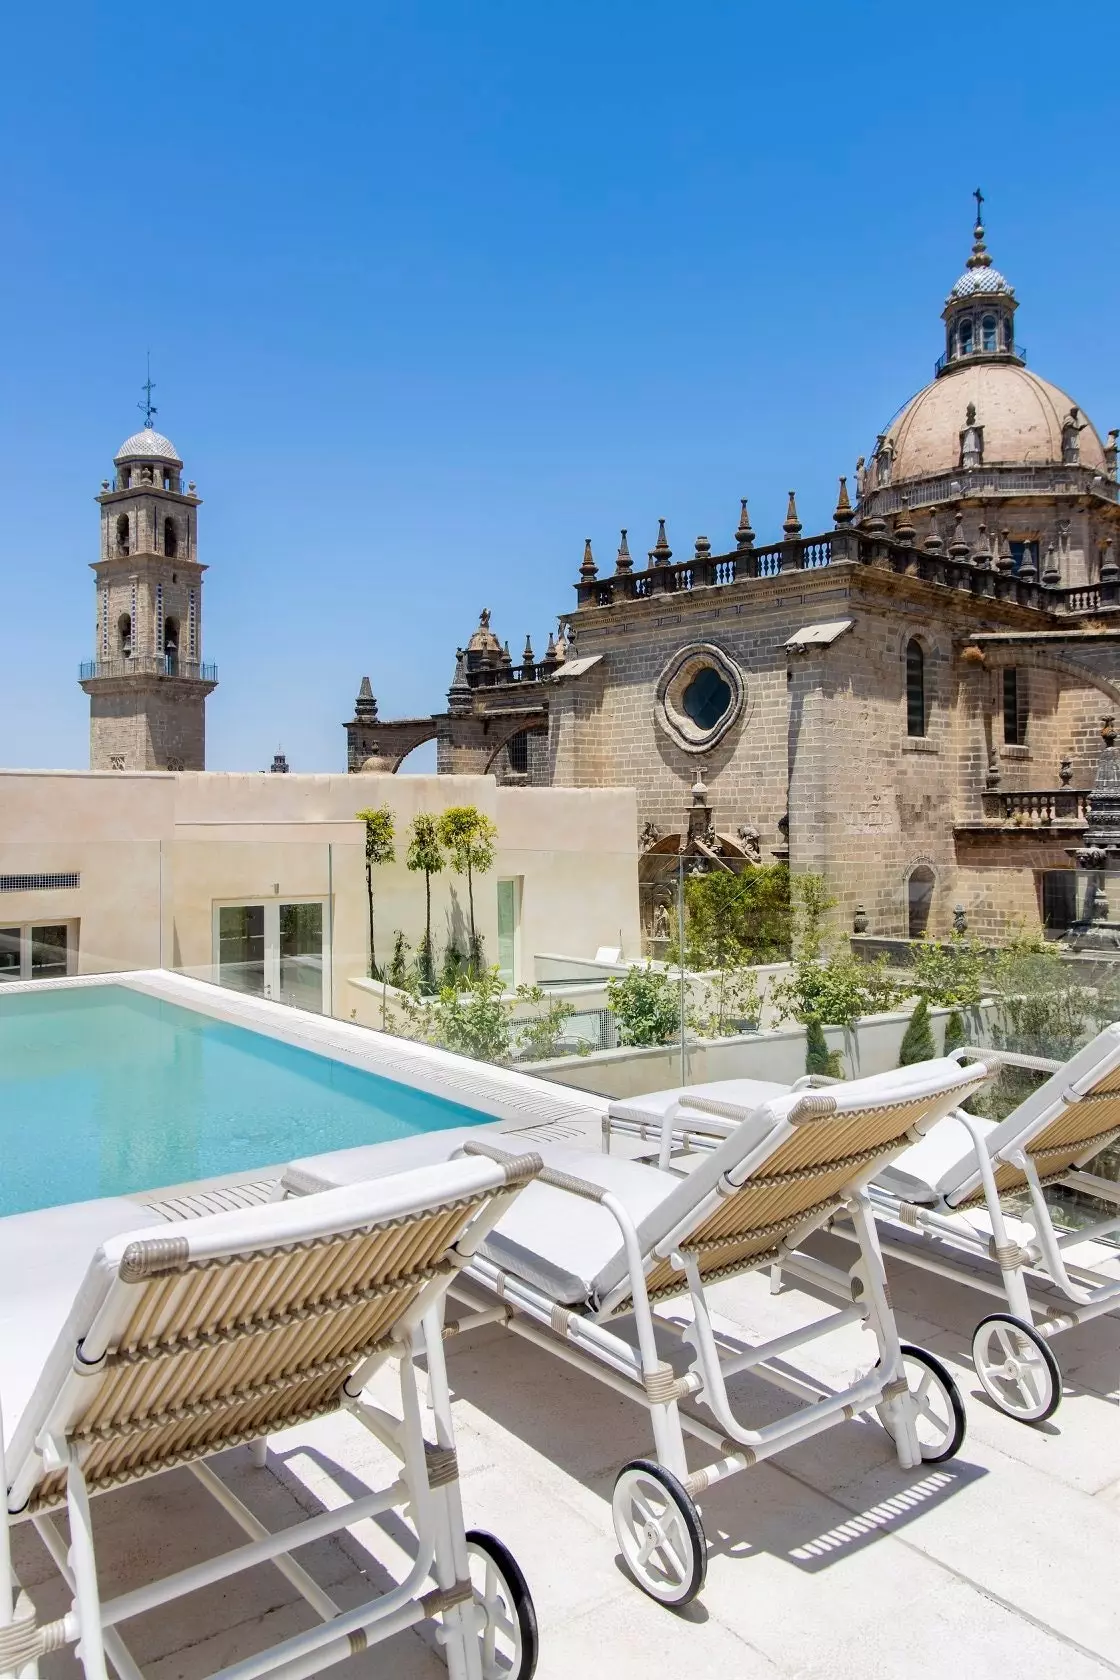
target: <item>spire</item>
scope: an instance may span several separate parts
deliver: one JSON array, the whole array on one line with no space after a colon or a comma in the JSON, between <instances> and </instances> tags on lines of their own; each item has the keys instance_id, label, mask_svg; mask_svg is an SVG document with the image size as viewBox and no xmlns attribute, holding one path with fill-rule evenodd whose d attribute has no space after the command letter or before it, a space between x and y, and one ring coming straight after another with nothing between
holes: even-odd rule
<instances>
[{"instance_id":1,"label":"spire","mask_svg":"<svg viewBox=\"0 0 1120 1680\"><path fill-rule=\"evenodd\" d=\"M835 527L847 527L853 522L853 512L847 487L847 481L845 476L840 476L839 481L839 490L838 501L833 515Z\"/></svg>"},{"instance_id":2,"label":"spire","mask_svg":"<svg viewBox=\"0 0 1120 1680\"><path fill-rule=\"evenodd\" d=\"M931 553L939 553L943 551L944 545L939 528L935 509L931 507L929 514L929 525L927 534L923 542L924 550Z\"/></svg>"},{"instance_id":3,"label":"spire","mask_svg":"<svg viewBox=\"0 0 1120 1680\"><path fill-rule=\"evenodd\" d=\"M1014 563L1010 548L1010 531L1007 527L1000 531L997 552L997 567L1000 572L1009 573L1014 570Z\"/></svg>"},{"instance_id":4,"label":"spire","mask_svg":"<svg viewBox=\"0 0 1120 1680\"><path fill-rule=\"evenodd\" d=\"M948 547L948 554L956 560L965 561L968 557L968 545L963 535L963 513L958 509L955 514L954 532Z\"/></svg>"},{"instance_id":5,"label":"spire","mask_svg":"<svg viewBox=\"0 0 1120 1680\"><path fill-rule=\"evenodd\" d=\"M755 533L750 523L747 498L743 497L741 501L741 513L738 527L735 534L737 550L748 550L754 547Z\"/></svg>"},{"instance_id":6,"label":"spire","mask_svg":"<svg viewBox=\"0 0 1120 1680\"><path fill-rule=\"evenodd\" d=\"M791 490L788 493L788 503L786 519L783 523L783 530L788 541L798 539L802 530L802 525L799 519L795 497L795 491Z\"/></svg>"},{"instance_id":7,"label":"spire","mask_svg":"<svg viewBox=\"0 0 1120 1680\"><path fill-rule=\"evenodd\" d=\"M559 659L555 639L552 633L550 632L544 657L542 664L550 666L554 666L559 663Z\"/></svg>"},{"instance_id":8,"label":"spire","mask_svg":"<svg viewBox=\"0 0 1120 1680\"><path fill-rule=\"evenodd\" d=\"M512 661L510 653L508 639L503 644L502 648L501 663L504 670L512 670Z\"/></svg>"},{"instance_id":9,"label":"spire","mask_svg":"<svg viewBox=\"0 0 1120 1680\"><path fill-rule=\"evenodd\" d=\"M893 534L894 540L907 546L913 546L917 534L911 518L909 495L904 491L901 496L901 509L896 519Z\"/></svg>"},{"instance_id":10,"label":"spire","mask_svg":"<svg viewBox=\"0 0 1120 1680\"><path fill-rule=\"evenodd\" d=\"M528 633L525 640L525 645L523 655L523 666L530 667L535 663L534 655L531 643L531 638Z\"/></svg>"},{"instance_id":11,"label":"spire","mask_svg":"<svg viewBox=\"0 0 1120 1680\"><path fill-rule=\"evenodd\" d=\"M362 677L355 705L355 717L363 721L377 721L377 704L372 691L369 676Z\"/></svg>"},{"instance_id":12,"label":"spire","mask_svg":"<svg viewBox=\"0 0 1120 1680\"><path fill-rule=\"evenodd\" d=\"M658 535L654 547L648 553L649 564L652 566L668 564L672 557L672 552L667 539L665 528L666 520L660 517Z\"/></svg>"},{"instance_id":13,"label":"spire","mask_svg":"<svg viewBox=\"0 0 1120 1680\"><path fill-rule=\"evenodd\" d=\"M589 582L597 576L597 569L592 552L591 541L589 537L585 541L584 555L579 570L579 574L582 580Z\"/></svg>"},{"instance_id":14,"label":"spire","mask_svg":"<svg viewBox=\"0 0 1120 1680\"><path fill-rule=\"evenodd\" d=\"M146 354L146 365L147 371L145 384L140 388L145 391L145 400L136 405L145 416L145 428L151 430L153 418L158 412L158 408L151 402L151 394L156 384L150 379L150 349Z\"/></svg>"},{"instance_id":15,"label":"spire","mask_svg":"<svg viewBox=\"0 0 1120 1680\"><path fill-rule=\"evenodd\" d=\"M461 647L456 650L456 664L451 686L448 692L449 711L455 714L462 714L471 710L471 692L466 673L466 653Z\"/></svg>"},{"instance_id":16,"label":"spire","mask_svg":"<svg viewBox=\"0 0 1120 1680\"><path fill-rule=\"evenodd\" d=\"M616 561L616 573L630 573L633 569L633 561L628 547L627 534L627 528L621 528L621 538Z\"/></svg>"},{"instance_id":17,"label":"spire","mask_svg":"<svg viewBox=\"0 0 1120 1680\"><path fill-rule=\"evenodd\" d=\"M977 543L972 557L974 565L986 569L991 569L991 552L986 523L980 522L977 529Z\"/></svg>"},{"instance_id":18,"label":"spire","mask_svg":"<svg viewBox=\"0 0 1120 1680\"><path fill-rule=\"evenodd\" d=\"M973 194L977 204L976 220L973 232L973 248L966 265L968 269L972 269L991 266L991 258L986 248L985 239L985 229L982 219L982 205L984 201L982 193L978 187Z\"/></svg>"}]
</instances>

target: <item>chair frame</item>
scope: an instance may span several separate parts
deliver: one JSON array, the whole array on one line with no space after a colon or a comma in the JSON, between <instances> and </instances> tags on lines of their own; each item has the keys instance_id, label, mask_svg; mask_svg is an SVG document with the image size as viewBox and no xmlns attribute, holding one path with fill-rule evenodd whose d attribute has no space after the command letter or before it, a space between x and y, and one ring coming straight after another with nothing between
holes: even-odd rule
<instances>
[{"instance_id":1,"label":"chair frame","mask_svg":"<svg viewBox=\"0 0 1120 1680\"><path fill-rule=\"evenodd\" d=\"M475 1171L408 1217L376 1213L276 1247L267 1216L278 1211L274 1202L253 1210L248 1220L262 1226L254 1241L195 1258L180 1225L164 1236L147 1227L129 1244L75 1359L74 1374L61 1380L30 1459L18 1466L0 1525L0 1676L37 1676L40 1657L73 1644L88 1680L107 1680L107 1661L121 1680L144 1680L118 1629L123 1622L265 1562L273 1562L320 1619L319 1625L217 1671L211 1680L251 1680L280 1671L286 1680L299 1680L436 1616L451 1680L481 1680L484 1620L471 1584L441 1327L442 1305L449 1285L540 1163L539 1156L492 1153L496 1168L489 1184ZM246 1544L105 1601L100 1595L92 1521L89 1465L130 1435L88 1425L99 1396L123 1380L111 1332L137 1320L148 1296L158 1317L160 1284L190 1292L193 1270L274 1261L284 1282L302 1263L314 1283L331 1261L325 1249L349 1238L397 1243L406 1271L372 1290L339 1294L331 1303L260 1320L234 1317L216 1331L193 1337L193 1349L252 1362L251 1341L311 1330L344 1333L346 1312L385 1297L402 1308L382 1324L367 1357L338 1361L336 1392L307 1406L306 1417L346 1410L400 1460L400 1474L388 1485L272 1534L219 1477L206 1459L248 1439L243 1431L222 1435L223 1407L236 1419L224 1395L209 1401L140 1415L131 1437L141 1443L136 1464L105 1474L104 1486L123 1485L184 1464L248 1537ZM393 1510L408 1510L417 1552L403 1581L356 1608L344 1611L290 1555L297 1548ZM30 1520L73 1597L69 1612L40 1626L12 1573L11 1526ZM375 1403L367 1386L391 1360L399 1361L400 1416ZM213 1419L216 1436L178 1452L159 1445L168 1415L189 1431ZM173 1334L157 1344L162 1371L175 1365L185 1339ZM416 1360L426 1361L426 1403L434 1443L426 1439ZM434 1260L406 1270L422 1238L437 1245ZM289 1387L297 1400L310 1368L296 1356ZM283 1377L252 1389L279 1401L285 1392ZM108 1351L82 1371L81 1353L101 1340ZM266 1463L266 1436L251 1436L253 1462ZM69 1542L50 1513L64 1505L69 1521ZM149 1425L154 1431L151 1463L142 1458ZM289 1422L278 1403L271 1419L277 1429ZM0 1473L8 1486L0 1418ZM185 1221L196 1235L209 1220Z\"/></svg>"}]
</instances>

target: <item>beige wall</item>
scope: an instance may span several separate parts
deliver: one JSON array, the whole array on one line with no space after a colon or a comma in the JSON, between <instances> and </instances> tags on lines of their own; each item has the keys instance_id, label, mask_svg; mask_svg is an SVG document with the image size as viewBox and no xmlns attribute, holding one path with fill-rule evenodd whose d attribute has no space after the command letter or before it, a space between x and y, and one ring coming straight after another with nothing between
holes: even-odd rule
<instances>
[{"instance_id":1,"label":"beige wall","mask_svg":"<svg viewBox=\"0 0 1120 1680\"><path fill-rule=\"evenodd\" d=\"M396 928L416 947L424 928L424 878L405 868L406 830L414 815L472 802L498 825L496 869L475 883L476 923L491 962L497 959L497 879L518 876L522 882L521 980L530 980L535 951L558 950L584 956L621 938L627 954L639 954L635 795L626 789L501 789L488 777L298 776L201 773L129 775L125 774L0 772L0 873L80 872L79 890L0 894L0 924L80 919L80 972L156 966L182 967L205 978L212 966L214 905L317 897L332 900L334 992L339 1007L349 975L364 973L367 959L363 827L353 816L359 805L390 806L396 824L398 861L375 872L377 957L388 960ZM433 940L440 950L452 931L465 943L466 881L447 871L432 881Z\"/></svg>"}]
</instances>

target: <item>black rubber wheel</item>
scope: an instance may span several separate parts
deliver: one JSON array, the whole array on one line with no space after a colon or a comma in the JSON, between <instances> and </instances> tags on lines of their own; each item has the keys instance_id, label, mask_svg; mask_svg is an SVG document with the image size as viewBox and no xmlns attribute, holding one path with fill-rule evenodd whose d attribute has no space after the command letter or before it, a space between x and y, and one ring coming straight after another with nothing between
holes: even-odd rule
<instances>
[{"instance_id":1,"label":"black rubber wheel","mask_svg":"<svg viewBox=\"0 0 1120 1680\"><path fill-rule=\"evenodd\" d=\"M923 1463L942 1463L954 1457L964 1442L966 1431L966 1416L963 1400L953 1376L942 1362L926 1350L910 1344L902 1344L901 1349L909 1392L918 1409L918 1442ZM931 1391L940 1396L941 1404L938 1409L931 1401ZM880 1416L889 1434L894 1433L880 1409Z\"/></svg>"},{"instance_id":2,"label":"black rubber wheel","mask_svg":"<svg viewBox=\"0 0 1120 1680\"><path fill-rule=\"evenodd\" d=\"M531 1680L537 1666L539 1647L537 1618L531 1594L522 1571L511 1553L501 1540L487 1531L469 1530L466 1534L468 1556L473 1565L471 1576L475 1599L486 1615L487 1625L482 1637L482 1680Z\"/></svg>"},{"instance_id":3,"label":"black rubber wheel","mask_svg":"<svg viewBox=\"0 0 1120 1680\"><path fill-rule=\"evenodd\" d=\"M1046 1421L1056 1411L1062 1400L1063 1384L1059 1366L1048 1343L1033 1326L1009 1313L997 1313L986 1316L978 1325L972 1337L973 1363L980 1383L997 1408L1006 1415L1027 1423Z\"/></svg>"},{"instance_id":4,"label":"black rubber wheel","mask_svg":"<svg viewBox=\"0 0 1120 1680\"><path fill-rule=\"evenodd\" d=\"M692 1601L703 1588L707 1562L707 1544L697 1505L677 1477L653 1460L635 1459L623 1467L615 1481L612 1504L615 1532L628 1571L639 1587L658 1602L678 1609Z\"/></svg>"}]
</instances>

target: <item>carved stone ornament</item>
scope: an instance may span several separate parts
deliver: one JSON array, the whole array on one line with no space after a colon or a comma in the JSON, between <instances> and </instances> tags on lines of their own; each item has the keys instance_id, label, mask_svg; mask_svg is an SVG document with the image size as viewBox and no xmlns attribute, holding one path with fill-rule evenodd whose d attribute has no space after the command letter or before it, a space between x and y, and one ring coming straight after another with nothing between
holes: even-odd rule
<instances>
[{"instance_id":1,"label":"carved stone ornament","mask_svg":"<svg viewBox=\"0 0 1120 1680\"><path fill-rule=\"evenodd\" d=\"M648 819L642 826L639 837L639 843L642 850L647 851L657 844L661 837L661 832L657 824Z\"/></svg>"}]
</instances>

